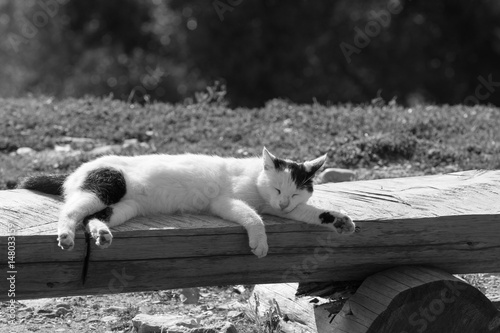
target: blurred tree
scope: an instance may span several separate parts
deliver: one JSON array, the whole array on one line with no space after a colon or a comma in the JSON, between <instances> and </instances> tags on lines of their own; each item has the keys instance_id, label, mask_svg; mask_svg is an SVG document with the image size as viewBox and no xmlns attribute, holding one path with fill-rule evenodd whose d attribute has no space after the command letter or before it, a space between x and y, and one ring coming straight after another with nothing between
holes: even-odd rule
<instances>
[{"instance_id":1,"label":"blurred tree","mask_svg":"<svg viewBox=\"0 0 500 333\"><path fill-rule=\"evenodd\" d=\"M314 98L323 102L368 101L380 95L387 100L397 97L400 102L408 104L421 102L462 103L468 95L474 96L479 77L492 74L493 80L500 81L500 68L495 65L500 54L500 3L492 0L471 1L463 0L445 0L428 2L361 0L315 1L293 0L229 1L173 0L169 3L173 10L191 14L181 16L184 22L180 27L186 35L186 46L191 60L190 70L196 70L204 80L225 79L228 87L228 95L233 104L259 105L271 98L280 97L307 104ZM355 47L355 41L365 43L347 58L340 45L345 43ZM500 105L500 92L480 101Z\"/></svg>"},{"instance_id":2,"label":"blurred tree","mask_svg":"<svg viewBox=\"0 0 500 333\"><path fill-rule=\"evenodd\" d=\"M118 98L142 101L149 95L154 99L179 101L181 96L177 90L179 73L183 68L174 63L178 53L175 46L177 42L173 27L177 21L170 15L165 5L161 2L129 0L89 1L57 0L16 2L12 0L4 0L9 7L5 11L13 24L3 30L5 34L19 36L23 42L14 45L8 42L3 44L8 64L15 65L25 74L20 94L28 92L49 94L59 96L107 95L111 93ZM23 37L26 27L35 28L35 33L28 38ZM46 22L38 22L37 17L47 17ZM50 14L45 7L47 3L52 5Z\"/></svg>"},{"instance_id":3,"label":"blurred tree","mask_svg":"<svg viewBox=\"0 0 500 333\"><path fill-rule=\"evenodd\" d=\"M111 93L116 97L141 102L149 99L176 102L192 95L217 80L226 84L231 105L258 106L273 98L285 98L300 103L309 103L314 99L323 102L366 102L378 97L410 105L423 102L446 103L492 103L500 106L500 67L496 66L500 53L500 2L493 0L441 0L437 1L365 0L310 1L304 0L145 0L78 1L74 0L0 0L0 54L2 82L0 88L1 95L21 95L27 92L51 94L59 96L105 95Z\"/></svg>"}]
</instances>

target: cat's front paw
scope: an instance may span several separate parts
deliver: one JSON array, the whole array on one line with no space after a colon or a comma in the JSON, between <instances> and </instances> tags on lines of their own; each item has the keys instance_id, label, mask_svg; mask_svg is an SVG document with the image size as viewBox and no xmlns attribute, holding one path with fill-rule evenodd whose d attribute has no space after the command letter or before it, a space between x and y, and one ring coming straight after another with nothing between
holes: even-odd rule
<instances>
[{"instance_id":1,"label":"cat's front paw","mask_svg":"<svg viewBox=\"0 0 500 333\"><path fill-rule=\"evenodd\" d=\"M322 224L326 225L333 229L340 234L353 234L356 230L356 226L350 217L344 214L338 214L340 213L335 214L335 215L329 212L325 212L321 214L320 213L319 218Z\"/></svg>"},{"instance_id":2,"label":"cat's front paw","mask_svg":"<svg viewBox=\"0 0 500 333\"><path fill-rule=\"evenodd\" d=\"M267 238L265 234L258 234L254 235L249 235L250 240L249 243L251 250L258 258L262 258L266 256L268 251L268 249Z\"/></svg>"},{"instance_id":3,"label":"cat's front paw","mask_svg":"<svg viewBox=\"0 0 500 333\"><path fill-rule=\"evenodd\" d=\"M68 232L63 232L58 235L57 241L58 239L58 246L62 249L71 251L74 247L74 233Z\"/></svg>"}]
</instances>

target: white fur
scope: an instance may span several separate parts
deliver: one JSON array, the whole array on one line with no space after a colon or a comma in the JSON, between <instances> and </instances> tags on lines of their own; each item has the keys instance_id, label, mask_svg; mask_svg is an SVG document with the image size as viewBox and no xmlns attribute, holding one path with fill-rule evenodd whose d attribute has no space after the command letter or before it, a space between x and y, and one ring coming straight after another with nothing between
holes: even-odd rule
<instances>
[{"instance_id":1,"label":"white fur","mask_svg":"<svg viewBox=\"0 0 500 333\"><path fill-rule=\"evenodd\" d=\"M274 157L264 147L263 158L254 157L242 159L190 154L176 155L149 155L129 157L125 156L105 156L84 164L68 177L64 184L65 203L60 215L58 235L60 247L70 250L73 246L75 228L84 218L105 208L104 204L94 194L82 190L81 186L90 171L104 167L109 167L121 171L125 178L127 193L118 203L111 205L113 213L108 225L95 219L89 221L88 229L100 247L110 246L112 235L108 228L118 225L135 216L162 213L170 214L180 212L209 213L239 223L247 229L251 249L259 257L266 256L268 249L265 227L259 213L266 213L290 218L316 224L320 223L318 216L322 211L305 204L312 194L304 190L299 190L291 179L289 171L276 171L272 163ZM348 217L339 213L331 212L335 217L346 218L347 227L337 231L354 232L354 225ZM326 155L318 159L307 162L306 167L324 163Z\"/></svg>"}]
</instances>

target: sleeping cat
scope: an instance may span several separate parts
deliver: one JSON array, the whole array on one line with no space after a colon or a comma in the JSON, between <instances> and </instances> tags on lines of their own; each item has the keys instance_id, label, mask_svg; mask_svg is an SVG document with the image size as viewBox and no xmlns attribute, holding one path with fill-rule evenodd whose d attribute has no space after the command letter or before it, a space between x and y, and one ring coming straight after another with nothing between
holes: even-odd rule
<instances>
[{"instance_id":1,"label":"sleeping cat","mask_svg":"<svg viewBox=\"0 0 500 333\"><path fill-rule=\"evenodd\" d=\"M340 233L349 234L355 231L355 225L347 215L337 212L320 210L306 203L313 193L313 177L326 161L326 155L303 163L277 158L264 147L262 156L242 159L190 154L174 155L107 156L85 163L68 176L36 176L25 179L18 187L64 196L65 201L60 213L58 225L58 245L65 250L70 250L74 247L75 228L85 220L87 229L99 247L106 248L111 244L112 236L109 227L117 226L136 216L160 213L192 212L207 213L238 223L247 229L251 251L260 258L266 256L268 247L264 224L260 215L264 213L328 227Z\"/></svg>"}]
</instances>

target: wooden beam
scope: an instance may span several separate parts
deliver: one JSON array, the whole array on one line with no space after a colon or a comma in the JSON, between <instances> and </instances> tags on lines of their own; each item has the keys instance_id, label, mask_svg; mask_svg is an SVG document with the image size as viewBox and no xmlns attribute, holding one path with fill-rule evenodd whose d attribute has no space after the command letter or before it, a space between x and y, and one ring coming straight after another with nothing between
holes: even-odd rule
<instances>
[{"instance_id":1,"label":"wooden beam","mask_svg":"<svg viewBox=\"0 0 500 333\"><path fill-rule=\"evenodd\" d=\"M446 175L328 184L317 186L311 202L321 208L348 211L362 231L350 236L339 236L319 226L314 226L265 215L270 250L267 257L258 260L249 250L246 231L239 225L213 217L192 215L174 216L154 216L137 218L113 229L114 238L112 246L102 251L92 244L86 283L82 285L81 275L86 248L83 232L77 235L75 250L68 252L60 250L56 243L57 214L61 205L60 199L23 190L0 191L0 269L4 272L15 271L15 299L140 291L208 285L360 280L381 270L395 266L413 264L434 266L451 273L500 272L500 171L471 171ZM15 253L14 268L7 267L8 249L8 238L15 235ZM9 280L0 279L1 290L10 290ZM8 299L6 292L1 292L0 300Z\"/></svg>"}]
</instances>

